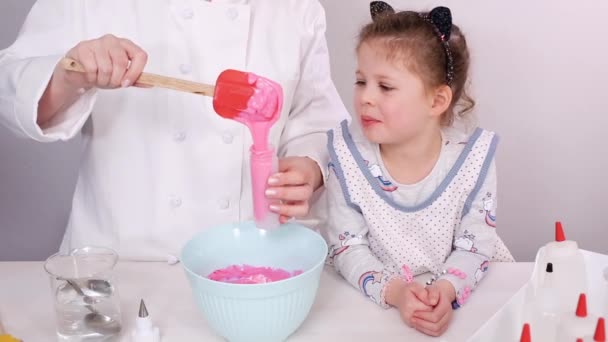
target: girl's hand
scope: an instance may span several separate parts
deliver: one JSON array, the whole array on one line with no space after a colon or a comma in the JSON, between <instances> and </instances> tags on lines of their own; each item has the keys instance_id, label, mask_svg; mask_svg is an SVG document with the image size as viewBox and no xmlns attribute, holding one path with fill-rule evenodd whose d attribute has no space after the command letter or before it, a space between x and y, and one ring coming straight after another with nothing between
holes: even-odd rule
<instances>
[{"instance_id":1,"label":"girl's hand","mask_svg":"<svg viewBox=\"0 0 608 342\"><path fill-rule=\"evenodd\" d=\"M456 297L455 289L449 281L445 280L440 280L426 288L428 292L427 304L433 307L431 311L416 311L413 316L413 327L426 334L432 336L440 336L447 330L453 314L453 310L451 304Z\"/></svg>"},{"instance_id":2,"label":"girl's hand","mask_svg":"<svg viewBox=\"0 0 608 342\"><path fill-rule=\"evenodd\" d=\"M310 200L315 190L321 186L322 182L321 170L315 161L306 157L287 157L279 161L279 173L271 176L268 182L269 187L266 191L266 196L270 199L277 199L281 201L281 204L270 206L271 211L280 214L280 222L284 223L292 217L302 217L308 214L310 207Z\"/></svg>"},{"instance_id":3,"label":"girl's hand","mask_svg":"<svg viewBox=\"0 0 608 342\"><path fill-rule=\"evenodd\" d=\"M401 279L395 278L390 281L387 285L387 292L385 296L387 303L397 308L403 321L410 327L414 327L413 323L414 313L417 312L431 312L433 308L430 305L426 304L428 295L426 289L420 284L416 282L407 283Z\"/></svg>"}]
</instances>

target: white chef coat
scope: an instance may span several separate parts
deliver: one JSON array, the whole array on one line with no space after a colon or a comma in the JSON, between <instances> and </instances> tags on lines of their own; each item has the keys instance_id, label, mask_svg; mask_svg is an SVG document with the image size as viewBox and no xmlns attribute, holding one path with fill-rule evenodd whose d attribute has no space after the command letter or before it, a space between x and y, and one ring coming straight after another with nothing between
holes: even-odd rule
<instances>
[{"instance_id":1,"label":"white chef coat","mask_svg":"<svg viewBox=\"0 0 608 342\"><path fill-rule=\"evenodd\" d=\"M0 53L0 122L20 135L42 142L67 140L82 132L83 153L69 221L61 248L65 251L85 245L98 245L114 248L124 260L162 260L178 255L183 243L199 231L213 225L252 219L252 207L249 162L250 133L243 125L220 117L214 112L211 98L161 89L89 90L77 102L55 117L47 128L36 125L37 105L60 58L78 42L110 34L129 39L143 48L149 56L145 71L213 84L221 71L230 68L253 72L280 82L284 92L284 106L280 118L271 131L271 143L278 148L279 156L309 156L325 168L327 161L325 132L348 115L330 78L329 61L325 37L325 14L318 0L38 0L32 9L15 43Z\"/></svg>"}]
</instances>

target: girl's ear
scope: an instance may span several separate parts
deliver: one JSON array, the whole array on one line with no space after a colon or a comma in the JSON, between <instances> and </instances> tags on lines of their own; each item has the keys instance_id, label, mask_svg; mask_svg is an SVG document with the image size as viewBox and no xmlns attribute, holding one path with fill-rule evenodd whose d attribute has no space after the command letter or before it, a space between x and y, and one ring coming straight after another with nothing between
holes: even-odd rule
<instances>
[{"instance_id":1,"label":"girl's ear","mask_svg":"<svg viewBox=\"0 0 608 342\"><path fill-rule=\"evenodd\" d=\"M431 115L435 117L439 117L448 110L452 102L453 95L452 90L448 85L441 85L436 89L432 99L431 110Z\"/></svg>"},{"instance_id":2,"label":"girl's ear","mask_svg":"<svg viewBox=\"0 0 608 342\"><path fill-rule=\"evenodd\" d=\"M393 14L395 13L395 10L388 4L382 1L372 1L370 4L370 13L373 21L383 16Z\"/></svg>"}]
</instances>

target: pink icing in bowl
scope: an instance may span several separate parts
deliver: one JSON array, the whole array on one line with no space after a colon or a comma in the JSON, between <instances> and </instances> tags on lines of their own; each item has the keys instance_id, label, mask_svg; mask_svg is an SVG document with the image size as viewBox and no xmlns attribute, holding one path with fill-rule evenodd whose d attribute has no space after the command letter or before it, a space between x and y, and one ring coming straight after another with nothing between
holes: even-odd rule
<instances>
[{"instance_id":1,"label":"pink icing in bowl","mask_svg":"<svg viewBox=\"0 0 608 342\"><path fill-rule=\"evenodd\" d=\"M259 267L247 265L232 265L225 268L216 270L207 276L208 278L215 281L237 284L258 284L274 282L284 280L298 275L303 273L302 269L291 272L279 268L263 267Z\"/></svg>"}]
</instances>

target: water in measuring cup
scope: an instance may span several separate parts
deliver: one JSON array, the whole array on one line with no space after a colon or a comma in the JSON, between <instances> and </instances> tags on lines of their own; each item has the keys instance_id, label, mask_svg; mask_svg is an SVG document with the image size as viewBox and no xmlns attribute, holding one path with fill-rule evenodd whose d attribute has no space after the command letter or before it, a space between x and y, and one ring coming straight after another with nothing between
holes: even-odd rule
<instances>
[{"instance_id":1,"label":"water in measuring cup","mask_svg":"<svg viewBox=\"0 0 608 342\"><path fill-rule=\"evenodd\" d=\"M85 317L92 312L87 306L88 304L98 312L111 318L116 322L120 322L120 313L117 308L117 304L113 302L114 296L90 296L85 303L85 297L79 295L68 283L59 287L56 293L56 302L57 334L59 342L87 342L116 341L118 336L115 334L109 334L98 326L91 328L85 321Z\"/></svg>"}]
</instances>

